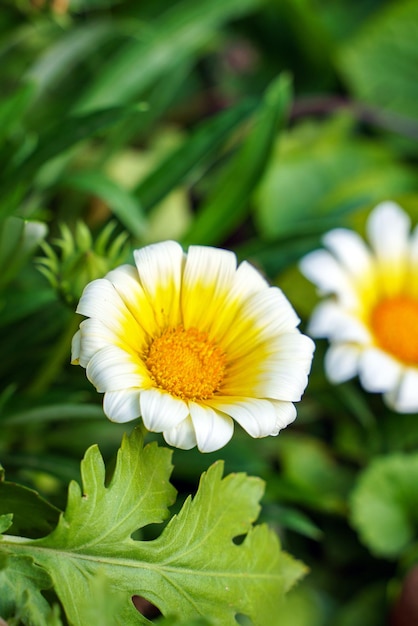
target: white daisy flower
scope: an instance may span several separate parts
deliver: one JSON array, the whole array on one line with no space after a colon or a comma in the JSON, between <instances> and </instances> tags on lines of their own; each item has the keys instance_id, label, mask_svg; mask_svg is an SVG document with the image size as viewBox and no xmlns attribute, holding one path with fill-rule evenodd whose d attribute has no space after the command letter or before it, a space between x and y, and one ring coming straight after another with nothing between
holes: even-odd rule
<instances>
[{"instance_id":1,"label":"white daisy flower","mask_svg":"<svg viewBox=\"0 0 418 626\"><path fill-rule=\"evenodd\" d=\"M169 444L186 450L196 446L203 452L211 452L224 446L232 436L234 419L253 437L275 435L297 417L293 402L300 400L307 383L314 347L312 340L298 331L299 318L279 288L270 286L252 266L243 261L237 268L235 255L230 251L192 245L186 255L178 243L169 241L148 246L134 252L135 266L124 265L87 285L76 310L86 317L73 339L72 362L86 368L87 377L99 392L104 392L104 412L112 422L127 422L141 416L147 430L161 433Z\"/></svg>"},{"instance_id":2,"label":"white daisy flower","mask_svg":"<svg viewBox=\"0 0 418 626\"><path fill-rule=\"evenodd\" d=\"M332 295L314 309L308 330L313 336L328 338L331 343L325 358L325 370L330 382L339 383L358 375L362 385L368 392L381 392L389 407L401 413L418 411L418 227L410 234L410 217L395 203L386 202L377 206L369 216L367 223L368 246L358 234L346 229L336 229L327 233L323 240L327 250L314 251L302 259L301 272L317 286L322 295Z\"/></svg>"}]
</instances>

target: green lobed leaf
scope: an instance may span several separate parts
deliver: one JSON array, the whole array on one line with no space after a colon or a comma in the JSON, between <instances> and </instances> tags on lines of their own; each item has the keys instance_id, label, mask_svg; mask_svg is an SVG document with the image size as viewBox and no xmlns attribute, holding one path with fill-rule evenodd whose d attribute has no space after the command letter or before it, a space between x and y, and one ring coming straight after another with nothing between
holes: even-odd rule
<instances>
[{"instance_id":1,"label":"green lobed leaf","mask_svg":"<svg viewBox=\"0 0 418 626\"><path fill-rule=\"evenodd\" d=\"M391 558L396 558L406 550L412 541L416 540L418 533L418 453L408 455L404 454L394 454L374 460L360 476L357 485L351 494L351 523L358 532L362 540L375 555Z\"/></svg>"},{"instance_id":2,"label":"green lobed leaf","mask_svg":"<svg viewBox=\"0 0 418 626\"><path fill-rule=\"evenodd\" d=\"M113 475L107 485L105 465L96 445L89 449L82 463L82 490L76 482L70 484L67 507L55 530L44 539L21 541L7 535L1 545L23 555L29 555L50 574L56 591L70 623L75 626L84 626L88 621L86 598L94 592L97 576L104 578L111 594L124 595L124 608L117 616L114 623L126 626L149 623L134 607L131 599L135 594L145 598L160 609L164 616L181 617L185 622L207 616L215 626L236 626L236 613L249 616L256 626L265 626L276 613L284 594L304 572L304 566L281 551L276 535L264 525L252 527L260 509L259 500L263 492L262 480L235 473L222 479L223 463L218 461L202 477L196 497L187 499L178 515L174 516L158 538L150 541L134 540L131 536L133 532L150 524L161 522L168 513L167 506L173 502L174 489L168 481L171 469L171 452L154 444L142 448L142 436L137 428L129 438L124 438ZM242 542L233 542L236 537L245 537Z\"/></svg>"},{"instance_id":3,"label":"green lobed leaf","mask_svg":"<svg viewBox=\"0 0 418 626\"><path fill-rule=\"evenodd\" d=\"M29 555L14 554L10 551L2 549L0 541L0 616L6 620L14 619L13 623L35 626L46 626L52 622L53 610L40 592L51 587L52 582L47 572L33 561Z\"/></svg>"},{"instance_id":4,"label":"green lobed leaf","mask_svg":"<svg viewBox=\"0 0 418 626\"><path fill-rule=\"evenodd\" d=\"M222 241L243 219L248 213L250 208L249 199L260 179L269 160L272 148L275 142L278 131L285 121L287 114L291 96L291 82L289 76L283 74L270 85L265 94L264 99L256 113L252 129L241 147L225 168L197 215L190 230L182 242L186 244L197 242L201 244L216 244Z\"/></svg>"}]
</instances>

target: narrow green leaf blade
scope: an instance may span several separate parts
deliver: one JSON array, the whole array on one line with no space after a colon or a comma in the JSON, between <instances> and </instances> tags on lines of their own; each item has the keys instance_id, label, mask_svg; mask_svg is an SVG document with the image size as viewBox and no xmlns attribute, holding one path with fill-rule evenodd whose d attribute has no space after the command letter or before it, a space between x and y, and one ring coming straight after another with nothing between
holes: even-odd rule
<instances>
[{"instance_id":1,"label":"narrow green leaf blade","mask_svg":"<svg viewBox=\"0 0 418 626\"><path fill-rule=\"evenodd\" d=\"M102 172L85 170L63 176L59 183L66 186L87 192L102 199L127 230L135 237L139 239L145 233L145 219L142 208L138 200L128 191L113 181Z\"/></svg>"},{"instance_id":2,"label":"narrow green leaf blade","mask_svg":"<svg viewBox=\"0 0 418 626\"><path fill-rule=\"evenodd\" d=\"M246 101L241 104L222 113L201 124L191 136L178 148L164 159L138 186L134 192L140 200L145 212L150 209L161 200L176 186L180 184L189 173L205 159L212 155L215 151L225 140L230 132L253 111L255 103L251 101Z\"/></svg>"},{"instance_id":3,"label":"narrow green leaf blade","mask_svg":"<svg viewBox=\"0 0 418 626\"><path fill-rule=\"evenodd\" d=\"M115 107L85 114L70 116L63 120L59 120L41 133L36 148L16 168L15 164L2 174L3 196L0 217L5 217L14 211L24 196L31 181L40 168L47 162L55 157L63 154L80 142L93 136L99 132L128 117L140 114L139 110Z\"/></svg>"},{"instance_id":4,"label":"narrow green leaf blade","mask_svg":"<svg viewBox=\"0 0 418 626\"><path fill-rule=\"evenodd\" d=\"M0 145L3 141L21 120L32 99L35 88L33 84L29 83L24 83L18 87L14 93L0 102Z\"/></svg>"},{"instance_id":5,"label":"narrow green leaf blade","mask_svg":"<svg viewBox=\"0 0 418 626\"><path fill-rule=\"evenodd\" d=\"M287 75L282 75L270 85L265 95L264 100L256 116L253 127L243 145L227 166L214 187L212 192L201 208L189 232L185 237L183 243L218 244L242 220L249 210L249 199L260 179L268 162L278 131L285 121L291 98L291 81Z\"/></svg>"},{"instance_id":6,"label":"narrow green leaf blade","mask_svg":"<svg viewBox=\"0 0 418 626\"><path fill-rule=\"evenodd\" d=\"M113 106L117 104L127 102L148 88L165 73L181 64L191 56L196 55L215 35L218 28L231 18L236 19L254 9L260 4L260 0L200 0L199 4L192 0L187 0L173 5L152 24L147 32L138 32L137 36L110 58L98 77L81 99L78 110L90 110L95 108Z\"/></svg>"}]
</instances>

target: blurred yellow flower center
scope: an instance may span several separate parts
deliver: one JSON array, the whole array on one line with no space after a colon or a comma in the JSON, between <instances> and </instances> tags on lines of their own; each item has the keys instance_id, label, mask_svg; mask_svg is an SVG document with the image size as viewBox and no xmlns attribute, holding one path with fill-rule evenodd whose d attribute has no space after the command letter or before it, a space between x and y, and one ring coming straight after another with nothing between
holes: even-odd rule
<instances>
[{"instance_id":1,"label":"blurred yellow flower center","mask_svg":"<svg viewBox=\"0 0 418 626\"><path fill-rule=\"evenodd\" d=\"M210 340L208 334L193 328L185 330L182 325L174 329L168 329L159 337L154 339L150 347L146 364L154 380L158 387L180 398L196 400L206 399L212 396L219 388L224 376L226 361L225 355L214 341Z\"/></svg>"},{"instance_id":2,"label":"blurred yellow flower center","mask_svg":"<svg viewBox=\"0 0 418 626\"><path fill-rule=\"evenodd\" d=\"M418 300L405 296L397 296L399 297L390 298L383 300L377 304L372 313L371 320L372 329L379 346L406 364L411 365L418 365Z\"/></svg>"}]
</instances>

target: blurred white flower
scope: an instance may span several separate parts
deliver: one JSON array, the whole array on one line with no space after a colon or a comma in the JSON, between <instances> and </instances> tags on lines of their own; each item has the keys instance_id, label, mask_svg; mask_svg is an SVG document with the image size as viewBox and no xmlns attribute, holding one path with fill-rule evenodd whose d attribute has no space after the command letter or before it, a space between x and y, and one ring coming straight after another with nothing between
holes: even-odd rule
<instances>
[{"instance_id":1,"label":"blurred white flower","mask_svg":"<svg viewBox=\"0 0 418 626\"><path fill-rule=\"evenodd\" d=\"M388 406L398 412L418 412L418 228L410 233L410 218L396 203L386 202L377 206L370 214L367 223L368 246L358 234L346 229L335 229L325 235L323 241L327 249L314 251L302 259L301 272L317 286L321 294L331 296L317 306L310 321L309 331L313 336L328 338L331 343L325 358L325 372L332 383L340 383L358 375L362 385L368 392L381 392Z\"/></svg>"},{"instance_id":2,"label":"blurred white flower","mask_svg":"<svg viewBox=\"0 0 418 626\"><path fill-rule=\"evenodd\" d=\"M127 422L140 416L149 431L161 432L170 445L185 449L197 446L201 452L214 451L225 445L233 435L233 418L253 437L275 435L296 418L294 402L300 400L307 383L314 346L312 340L298 332L299 319L280 289L270 286L252 266L243 261L237 268L235 255L230 251L192 245L186 255L177 242L169 241L148 246L134 252L136 267L124 265L86 286L76 311L86 317L73 339L72 362L85 367L88 378L99 392L104 392L104 413L114 422Z\"/></svg>"}]
</instances>

